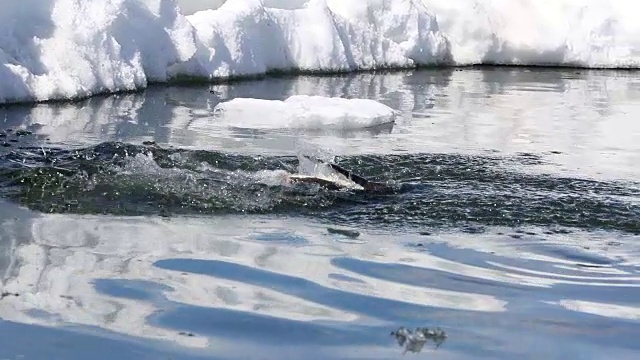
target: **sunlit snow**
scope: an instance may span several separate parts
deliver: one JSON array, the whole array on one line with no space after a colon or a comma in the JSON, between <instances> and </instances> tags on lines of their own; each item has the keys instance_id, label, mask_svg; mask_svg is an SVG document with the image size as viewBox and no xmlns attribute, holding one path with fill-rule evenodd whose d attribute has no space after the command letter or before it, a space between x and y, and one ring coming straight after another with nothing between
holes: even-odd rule
<instances>
[{"instance_id":1,"label":"sunlit snow","mask_svg":"<svg viewBox=\"0 0 640 360\"><path fill-rule=\"evenodd\" d=\"M150 82L163 82L178 78L214 79L261 74L274 71L299 71L326 72L386 68L404 68L426 65L444 66L478 64L550 65L610 68L636 68L640 66L640 25L634 14L640 13L640 3L622 0L542 0L538 1L494 0L377 0L355 1L331 0L192 0L104 0L96 3L79 0L8 0L3 2L0 14L0 103L85 97L100 93L144 88Z\"/></svg>"}]
</instances>

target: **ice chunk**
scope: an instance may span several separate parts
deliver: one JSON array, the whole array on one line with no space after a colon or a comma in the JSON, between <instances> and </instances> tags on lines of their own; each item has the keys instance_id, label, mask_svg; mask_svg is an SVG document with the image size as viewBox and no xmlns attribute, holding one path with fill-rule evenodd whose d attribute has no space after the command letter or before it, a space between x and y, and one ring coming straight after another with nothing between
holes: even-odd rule
<instances>
[{"instance_id":1,"label":"ice chunk","mask_svg":"<svg viewBox=\"0 0 640 360\"><path fill-rule=\"evenodd\" d=\"M373 100L363 99L351 99L316 96L296 95L283 101L246 98L238 98L219 104L214 110L214 118L195 120L202 126L206 126L206 122L212 121L242 128L272 129L280 128L315 129L334 129L347 130L367 128L393 123L397 114L392 108Z\"/></svg>"}]
</instances>

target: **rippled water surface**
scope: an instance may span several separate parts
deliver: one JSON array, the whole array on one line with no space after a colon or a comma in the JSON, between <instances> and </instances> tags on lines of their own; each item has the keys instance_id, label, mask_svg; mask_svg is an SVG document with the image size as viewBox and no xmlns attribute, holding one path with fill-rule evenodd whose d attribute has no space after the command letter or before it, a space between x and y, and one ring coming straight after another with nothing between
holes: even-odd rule
<instances>
[{"instance_id":1,"label":"rippled water surface","mask_svg":"<svg viewBox=\"0 0 640 360\"><path fill-rule=\"evenodd\" d=\"M0 272L3 281L0 308L0 359L230 359L391 359L405 356L450 359L604 359L637 359L640 347L640 77L637 72L490 68L316 77L274 78L228 85L153 87L142 93L93 98L79 102L0 107L0 222ZM212 122L211 113L216 103L237 97L280 99L296 94L370 98L401 111L395 125L352 131L248 128L240 118L234 126ZM329 189L283 181L289 174L319 171L320 164L306 162L304 154L332 161L372 180L389 183L392 193L366 193L353 189Z\"/></svg>"}]
</instances>

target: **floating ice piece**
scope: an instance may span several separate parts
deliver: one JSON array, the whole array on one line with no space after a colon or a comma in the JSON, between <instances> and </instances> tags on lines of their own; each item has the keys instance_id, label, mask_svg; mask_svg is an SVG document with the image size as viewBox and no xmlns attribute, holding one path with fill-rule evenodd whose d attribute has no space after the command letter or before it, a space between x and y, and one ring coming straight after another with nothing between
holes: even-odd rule
<instances>
[{"instance_id":1,"label":"floating ice piece","mask_svg":"<svg viewBox=\"0 0 640 360\"><path fill-rule=\"evenodd\" d=\"M367 99L351 99L317 96L295 95L283 101L277 100L267 100L248 98L236 98L215 106L213 119L198 119L198 123L213 121L235 127L242 128L271 129L285 128L308 129L331 129L348 130L368 128L394 123L397 115L396 111L385 105L376 101Z\"/></svg>"}]
</instances>

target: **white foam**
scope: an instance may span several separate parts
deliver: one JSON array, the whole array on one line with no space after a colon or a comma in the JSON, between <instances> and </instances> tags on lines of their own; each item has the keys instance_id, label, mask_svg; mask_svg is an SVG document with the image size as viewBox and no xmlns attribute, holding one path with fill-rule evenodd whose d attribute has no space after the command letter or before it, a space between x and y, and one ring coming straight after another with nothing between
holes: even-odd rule
<instances>
[{"instance_id":1,"label":"white foam","mask_svg":"<svg viewBox=\"0 0 640 360\"><path fill-rule=\"evenodd\" d=\"M218 105L214 109L213 118L201 118L194 121L192 128L207 127L212 122L240 128L271 129L289 128L302 129L330 129L349 130L367 128L394 123L397 113L391 108L374 100L364 99L349 99L333 97L294 95L283 101L246 98L236 98Z\"/></svg>"},{"instance_id":2,"label":"white foam","mask_svg":"<svg viewBox=\"0 0 640 360\"><path fill-rule=\"evenodd\" d=\"M640 26L635 16L640 10L640 3L623 0L550 0L528 1L486 0L377 0L355 1L329 0L214 0L186 8L189 13L200 7L212 7L184 17L174 0L107 0L89 3L79 0L24 0L3 2L0 18L0 103L23 101L75 98L99 93L143 88L151 81L167 81L177 77L193 77L210 79L261 74L271 71L341 71L434 64L439 65L458 64L571 65L587 67L640 68Z\"/></svg>"}]
</instances>

